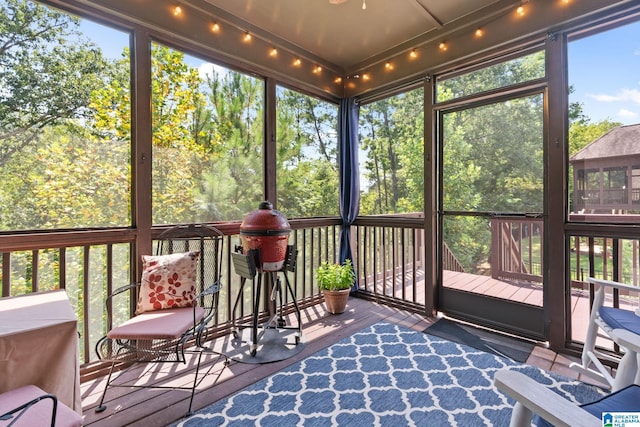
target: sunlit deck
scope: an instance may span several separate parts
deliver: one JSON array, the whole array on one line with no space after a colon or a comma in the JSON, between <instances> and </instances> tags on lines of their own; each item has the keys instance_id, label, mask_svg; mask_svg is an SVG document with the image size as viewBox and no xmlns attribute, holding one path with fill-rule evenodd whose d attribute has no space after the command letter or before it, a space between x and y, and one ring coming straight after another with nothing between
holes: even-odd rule
<instances>
[{"instance_id":1,"label":"sunlit deck","mask_svg":"<svg viewBox=\"0 0 640 427\"><path fill-rule=\"evenodd\" d=\"M351 297L346 313L339 315L331 315L325 312L323 304L302 310L305 347L298 355L283 361L259 365L239 363L232 361L229 366L220 372L223 364L214 357L210 359L217 365L198 388L194 401L194 411L204 407L249 385L363 328L381 320L394 323L417 330L423 330L436 320L394 308ZM97 415L94 410L102 390L104 378L83 382L82 387L82 397L85 425L97 427L105 426L162 426L170 424L185 415L188 404L188 392L180 390L169 390L114 388L109 390L107 411ZM577 359L558 354L539 344L534 350L526 363L573 378L578 378L578 374L569 368L569 364ZM190 380L191 365L169 365L164 368L166 375L154 376L150 381L164 380L184 383ZM223 340L230 337L223 337L217 341L217 346L221 345Z\"/></svg>"}]
</instances>

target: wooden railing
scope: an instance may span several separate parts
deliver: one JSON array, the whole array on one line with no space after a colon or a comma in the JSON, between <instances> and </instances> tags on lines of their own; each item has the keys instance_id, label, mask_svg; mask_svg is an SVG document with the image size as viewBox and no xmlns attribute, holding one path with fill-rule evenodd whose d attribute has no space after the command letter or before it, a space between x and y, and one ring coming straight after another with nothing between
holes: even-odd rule
<instances>
[{"instance_id":1,"label":"wooden railing","mask_svg":"<svg viewBox=\"0 0 640 427\"><path fill-rule=\"evenodd\" d=\"M0 251L3 260L0 272L2 287L2 297L56 289L65 289L79 319L80 355L82 363L86 364L95 361L94 346L97 341L107 330L104 301L111 290L136 280L132 271L136 261L132 255L138 232L133 229L27 233L0 236ZM337 260L339 228L340 221L334 217L325 219L291 220L292 232L288 241L298 249L298 266L295 272L288 273L299 305L304 306L321 302L321 296L314 279L315 269L324 260ZM232 269L231 254L240 245L239 232L239 223L226 223L218 226L226 235L223 271L224 288L221 292L219 315L212 326L212 334L222 334L230 331L230 315L240 284L240 278ZM251 292L246 291L249 287L245 286L237 316L244 317L251 315ZM115 322L131 316L135 305L130 299L116 315ZM153 229L153 235L157 235L162 229Z\"/></svg>"},{"instance_id":2,"label":"wooden railing","mask_svg":"<svg viewBox=\"0 0 640 427\"><path fill-rule=\"evenodd\" d=\"M443 246L442 262L444 270L460 272L465 272L464 267L451 250L448 245L444 241Z\"/></svg>"},{"instance_id":3,"label":"wooden railing","mask_svg":"<svg viewBox=\"0 0 640 427\"><path fill-rule=\"evenodd\" d=\"M399 304L408 309L423 310L425 303L424 268L424 218L417 215L396 215L392 216L375 216L358 218L352 227L352 240L356 253L356 265L360 292L367 294L379 300L394 304Z\"/></svg>"},{"instance_id":4,"label":"wooden railing","mask_svg":"<svg viewBox=\"0 0 640 427\"><path fill-rule=\"evenodd\" d=\"M490 223L492 234L491 267L492 277L498 279L511 279L542 283L543 239L543 220L535 218L511 218L492 218Z\"/></svg>"},{"instance_id":5,"label":"wooden railing","mask_svg":"<svg viewBox=\"0 0 640 427\"><path fill-rule=\"evenodd\" d=\"M138 233L133 229L65 231L0 235L2 297L61 288L66 290L79 318L80 350L84 370L96 360L93 349L96 342L106 331L104 300L110 290L135 280L132 268L137 263L132 254ZM351 227L354 264L357 272L360 295L388 304L419 312L425 307L424 261L424 219L418 216L359 217ZM322 261L337 261L341 220L337 218L291 219L292 232L288 241L298 249L296 272L288 273L298 304L303 307L320 303L322 298L315 282L315 271ZM571 236L571 276L573 286L581 286L589 276L621 281L640 286L640 240L580 236ZM539 261L542 257L542 219L507 219L497 218L492 225L498 232L498 256L492 268L499 276L541 281ZM226 235L223 274L224 287L222 291L220 313L211 326L214 335L227 334L230 330L232 305L240 288L240 278L233 269L231 255L240 243L238 222L218 225ZM235 316L245 317L250 315L252 294L248 291L241 296L243 303ZM124 319L131 316L134 305L131 300L119 316ZM163 230L159 228L152 231L153 237Z\"/></svg>"},{"instance_id":6,"label":"wooden railing","mask_svg":"<svg viewBox=\"0 0 640 427\"><path fill-rule=\"evenodd\" d=\"M640 287L640 240L634 239L612 238L574 235L570 237L570 258L571 284L576 287L586 287L588 277L593 277L601 279L619 281L631 285Z\"/></svg>"}]
</instances>

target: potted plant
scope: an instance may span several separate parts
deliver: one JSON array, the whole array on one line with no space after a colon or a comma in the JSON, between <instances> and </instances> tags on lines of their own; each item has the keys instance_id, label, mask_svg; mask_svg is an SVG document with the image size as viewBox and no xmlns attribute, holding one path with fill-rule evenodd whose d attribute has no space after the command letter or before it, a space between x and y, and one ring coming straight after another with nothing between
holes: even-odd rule
<instances>
[{"instance_id":1,"label":"potted plant","mask_svg":"<svg viewBox=\"0 0 640 427\"><path fill-rule=\"evenodd\" d=\"M316 277L319 288L322 292L324 297L327 310L333 314L344 313L350 291L355 279L355 275L352 263L350 259L346 259L344 264L330 263L326 261L321 264L316 271Z\"/></svg>"}]
</instances>

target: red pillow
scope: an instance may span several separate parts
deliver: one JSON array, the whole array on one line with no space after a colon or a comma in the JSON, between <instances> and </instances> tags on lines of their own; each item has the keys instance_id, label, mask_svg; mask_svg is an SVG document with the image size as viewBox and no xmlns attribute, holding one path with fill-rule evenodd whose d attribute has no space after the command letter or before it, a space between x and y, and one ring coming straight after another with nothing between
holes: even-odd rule
<instances>
[{"instance_id":1,"label":"red pillow","mask_svg":"<svg viewBox=\"0 0 640 427\"><path fill-rule=\"evenodd\" d=\"M200 251L191 251L191 252L152 256L142 256L143 268L139 296L136 311L136 315L145 312L171 308L188 307L193 305L196 294L196 283L197 261Z\"/></svg>"}]
</instances>

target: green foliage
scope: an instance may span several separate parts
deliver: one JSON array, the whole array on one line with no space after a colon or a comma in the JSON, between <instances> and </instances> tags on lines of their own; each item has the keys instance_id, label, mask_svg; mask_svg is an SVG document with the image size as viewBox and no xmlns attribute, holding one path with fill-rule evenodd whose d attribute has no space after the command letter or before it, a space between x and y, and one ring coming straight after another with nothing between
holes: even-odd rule
<instances>
[{"instance_id":1,"label":"green foliage","mask_svg":"<svg viewBox=\"0 0 640 427\"><path fill-rule=\"evenodd\" d=\"M587 119L571 123L569 130L569 155L570 157L574 155L589 144L602 136L612 129L622 125L622 123L608 120L592 123Z\"/></svg>"},{"instance_id":2,"label":"green foliage","mask_svg":"<svg viewBox=\"0 0 640 427\"><path fill-rule=\"evenodd\" d=\"M444 102L453 99L489 91L493 89L504 87L544 77L545 69L545 55L544 51L539 51L529 55L499 63L494 65L460 75L444 80L438 82L437 89L437 94L438 102Z\"/></svg>"},{"instance_id":3,"label":"green foliage","mask_svg":"<svg viewBox=\"0 0 640 427\"><path fill-rule=\"evenodd\" d=\"M316 279L320 290L329 290L333 291L338 290L349 289L353 284L355 279L355 275L352 264L351 259L346 259L343 265L326 261L321 264L316 271Z\"/></svg>"},{"instance_id":4,"label":"green foliage","mask_svg":"<svg viewBox=\"0 0 640 427\"><path fill-rule=\"evenodd\" d=\"M360 111L360 144L362 151L361 163L364 167L360 172L366 183L362 191L360 213L364 215L422 212L424 208L424 172L423 168L424 144L424 124L423 101L424 93L423 89L417 89L363 106Z\"/></svg>"},{"instance_id":5,"label":"green foliage","mask_svg":"<svg viewBox=\"0 0 640 427\"><path fill-rule=\"evenodd\" d=\"M277 166L276 175L278 190L278 208L289 217L333 216L338 214L338 177L337 162L338 150L337 131L337 106L289 89L278 88L277 97Z\"/></svg>"},{"instance_id":6,"label":"green foliage","mask_svg":"<svg viewBox=\"0 0 640 427\"><path fill-rule=\"evenodd\" d=\"M63 123L70 119L86 119L89 113L87 108L91 93L103 84L101 77L102 72L108 65L99 48L82 37L78 30L78 19L49 7L22 0L5 0L0 5L0 100L0 167L6 164L12 156L35 142L41 130L45 127Z\"/></svg>"},{"instance_id":7,"label":"green foliage","mask_svg":"<svg viewBox=\"0 0 640 427\"><path fill-rule=\"evenodd\" d=\"M0 178L6 184L0 188L0 202L12 208L0 210L0 224L3 229L45 229L114 226L130 224L130 187L129 144L122 142L104 143L96 140L88 134L82 135L68 132L67 126L46 127L34 141L38 145L25 148L19 157L11 158L4 167L0 169Z\"/></svg>"},{"instance_id":8,"label":"green foliage","mask_svg":"<svg viewBox=\"0 0 640 427\"><path fill-rule=\"evenodd\" d=\"M543 212L543 95L532 95L475 107L447 112L442 118L443 161L443 175L442 206L445 211L460 211L474 214L486 212L514 212L518 213ZM447 80L438 84L438 99L442 101L534 79L544 76L544 54L540 52L535 54L498 64ZM486 217L466 216L445 216L443 223L443 239L467 272L481 272L486 266L491 248L491 231Z\"/></svg>"}]
</instances>

